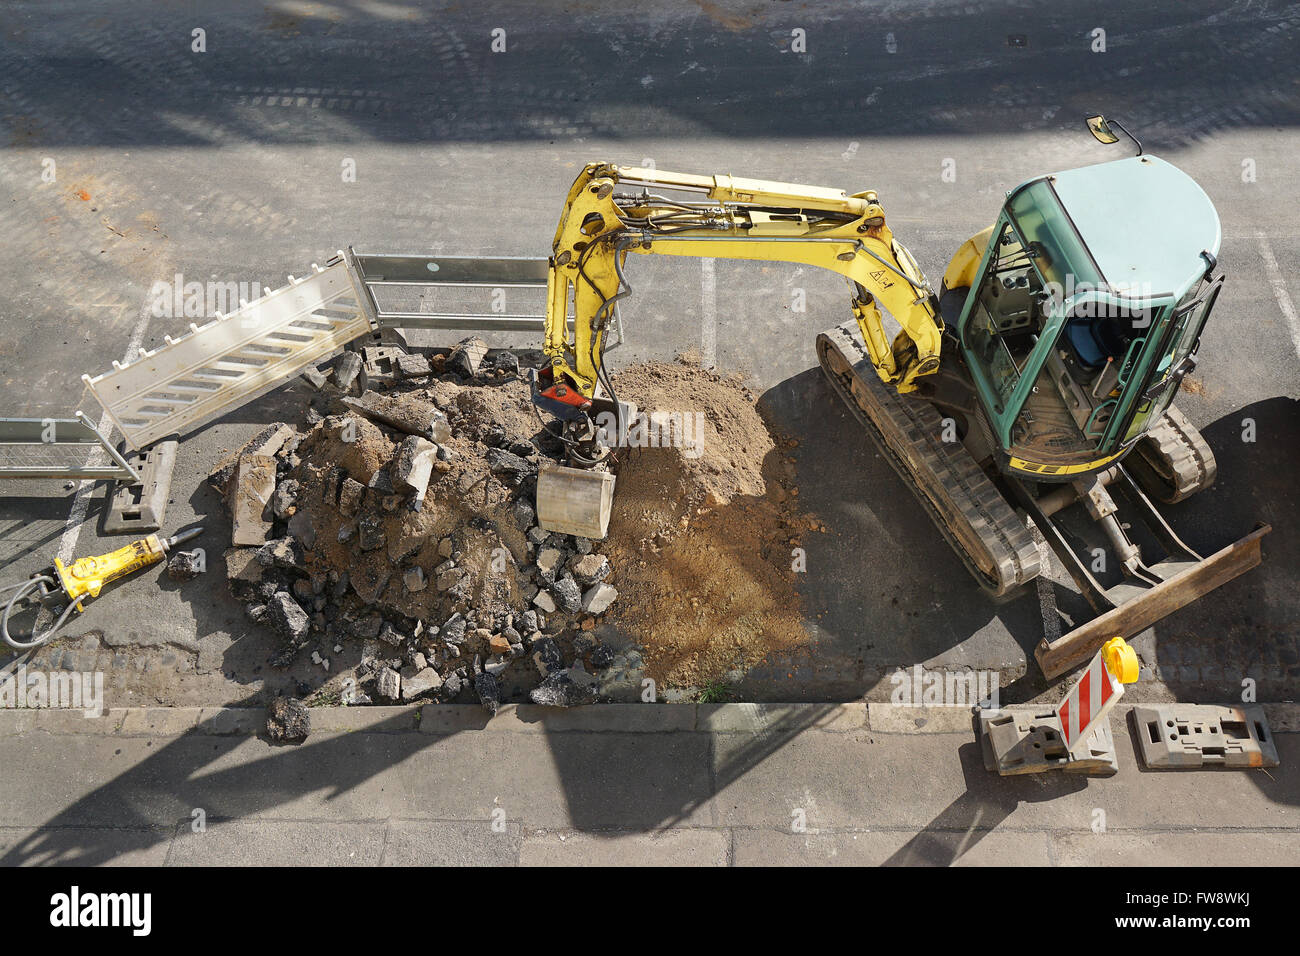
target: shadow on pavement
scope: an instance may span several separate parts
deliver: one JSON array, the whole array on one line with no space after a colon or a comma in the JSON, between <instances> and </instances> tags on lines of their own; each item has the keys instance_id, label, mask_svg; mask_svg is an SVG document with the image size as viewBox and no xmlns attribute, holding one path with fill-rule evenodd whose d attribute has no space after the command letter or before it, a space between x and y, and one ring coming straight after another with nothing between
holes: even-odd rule
<instances>
[{"instance_id":1,"label":"shadow on pavement","mask_svg":"<svg viewBox=\"0 0 1300 956\"><path fill-rule=\"evenodd\" d=\"M1075 774L1052 773L1003 778L985 770L978 741L961 745L958 754L966 784L966 791L887 860L884 866L951 866L969 852L1014 812L1021 803L1049 801L1086 788L1089 779Z\"/></svg>"},{"instance_id":2,"label":"shadow on pavement","mask_svg":"<svg viewBox=\"0 0 1300 956\"><path fill-rule=\"evenodd\" d=\"M373 779L420 755L428 756L457 734L475 733L489 723L486 711L471 729L445 735L413 731L414 708L359 732L316 736L297 746L276 746L234 763L234 751L251 739L246 735L216 735L194 731L166 741L157 751L42 822L40 830L18 841L0 857L0 865L97 865L165 843L190 825L192 810L202 807L209 825L227 820L284 819L283 808L312 793L339 804L338 821L404 816L390 801L419 803L423 816L474 820L477 815L447 804L447 794L423 786L434 772L466 781L450 800L479 809L484 825L504 784L514 785L516 794L531 789L519 778L528 770L502 757L500 738L519 735L485 732L474 744L474 766L463 766L464 756L448 752L436 768L427 764L405 769L379 786ZM830 713L829 707L794 710L755 729L752 741L721 756L714 752L714 735L699 733L585 733L562 729L544 731L569 827L595 833L659 830L684 821L705 807L717 793ZM550 784L544 774L536 782L536 800L546 803ZM545 729L552 720L565 727L564 713L536 718ZM379 798L379 793L397 788L397 796Z\"/></svg>"},{"instance_id":3,"label":"shadow on pavement","mask_svg":"<svg viewBox=\"0 0 1300 956\"><path fill-rule=\"evenodd\" d=\"M816 628L815 664L820 670L846 675L835 683L819 675L818 689L847 700L869 692L896 668L921 663L1013 672L1016 666L1033 666L1032 651L1042 634L1042 622L1032 588L1001 603L992 599L973 580L903 480L878 451L871 438L830 389L819 368L810 368L764 392L759 404L765 416L785 434L800 436L795 454L800 499L828 525L829 533L805 535L809 569L800 582L806 619Z\"/></svg>"}]
</instances>

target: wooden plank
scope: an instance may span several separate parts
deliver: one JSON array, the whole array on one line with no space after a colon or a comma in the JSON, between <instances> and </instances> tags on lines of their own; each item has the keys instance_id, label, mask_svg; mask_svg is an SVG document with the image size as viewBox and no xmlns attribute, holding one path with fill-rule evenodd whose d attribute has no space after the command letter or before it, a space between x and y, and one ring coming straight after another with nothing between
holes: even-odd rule
<instances>
[{"instance_id":1,"label":"wooden plank","mask_svg":"<svg viewBox=\"0 0 1300 956\"><path fill-rule=\"evenodd\" d=\"M1034 653L1046 678L1054 678L1089 659L1105 641L1116 636L1130 638L1176 610L1188 604L1259 564L1261 560L1261 538L1272 530L1268 524L1260 524L1246 536L1190 568L1172 577L1135 598L1083 624L1054 641L1041 640Z\"/></svg>"}]
</instances>

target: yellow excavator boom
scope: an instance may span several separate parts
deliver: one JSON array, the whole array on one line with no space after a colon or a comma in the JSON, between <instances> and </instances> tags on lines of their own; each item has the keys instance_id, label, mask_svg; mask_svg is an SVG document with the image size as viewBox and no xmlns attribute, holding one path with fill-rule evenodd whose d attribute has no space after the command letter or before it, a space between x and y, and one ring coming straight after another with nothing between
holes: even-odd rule
<instances>
[{"instance_id":1,"label":"yellow excavator boom","mask_svg":"<svg viewBox=\"0 0 1300 956\"><path fill-rule=\"evenodd\" d=\"M914 390L917 379L939 368L943 324L933 290L908 250L895 239L875 191L848 195L841 190L721 175L705 176L594 162L586 166L569 191L553 245L548 278L548 301L544 349L550 364L542 395L575 406L593 397L602 372L601 351L618 300L628 293L622 273L628 253L782 261L821 267L846 276L852 290L851 306L879 378L902 393ZM881 306L901 325L901 331L890 344L884 330ZM699 194L699 198L671 199L656 190ZM571 336L566 321L571 303L575 317ZM639 188L640 192L619 194L619 187Z\"/></svg>"}]
</instances>

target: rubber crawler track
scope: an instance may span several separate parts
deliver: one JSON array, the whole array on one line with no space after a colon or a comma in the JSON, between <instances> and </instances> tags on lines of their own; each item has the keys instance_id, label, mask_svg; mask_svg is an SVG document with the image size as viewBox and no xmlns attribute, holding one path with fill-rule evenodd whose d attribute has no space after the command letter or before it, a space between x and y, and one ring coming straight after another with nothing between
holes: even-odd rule
<instances>
[{"instance_id":1,"label":"rubber crawler track","mask_svg":"<svg viewBox=\"0 0 1300 956\"><path fill-rule=\"evenodd\" d=\"M899 396L879 379L853 320L821 333L816 341L819 361L833 388L855 414L982 587L996 595L1003 595L1034 579L1040 573L1040 553L1025 524L960 443L942 441L943 421L931 404Z\"/></svg>"},{"instance_id":2,"label":"rubber crawler track","mask_svg":"<svg viewBox=\"0 0 1300 956\"><path fill-rule=\"evenodd\" d=\"M1126 463L1136 479L1148 495L1166 504L1179 502L1212 484L1217 474L1217 465L1212 451L1200 433L1180 411L1171 404L1160 422L1141 439Z\"/></svg>"}]
</instances>

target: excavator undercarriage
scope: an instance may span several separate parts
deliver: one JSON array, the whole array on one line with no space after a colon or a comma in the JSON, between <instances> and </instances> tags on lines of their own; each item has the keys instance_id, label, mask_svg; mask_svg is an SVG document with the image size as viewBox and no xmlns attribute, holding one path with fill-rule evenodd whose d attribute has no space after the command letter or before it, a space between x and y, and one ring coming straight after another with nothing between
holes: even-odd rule
<instances>
[{"instance_id":1,"label":"excavator undercarriage","mask_svg":"<svg viewBox=\"0 0 1300 956\"><path fill-rule=\"evenodd\" d=\"M987 453L987 429L968 421L965 441L944 439L962 433L942 413L978 412L967 403L953 401L961 386L940 379L936 387L901 396L880 382L852 321L820 333L817 340L818 359L826 377L980 585L995 597L1007 596L1045 572L1046 554L1031 534L1028 518L1078 587L1097 616L1060 635L1045 637L1034 652L1045 674L1054 678L1088 659L1102 642L1116 636L1129 637L1261 562L1260 540L1271 529L1262 524L1238 542L1204 558L1181 540L1147 496L1169 504L1211 485L1216 473L1215 458L1199 432L1174 405L1144 437L1125 462L1078 482L1046 486L995 473ZM1106 559L1060 523L1060 518L1074 506L1103 529ZM1138 520L1166 556L1149 564L1128 532ZM1121 579L1107 587L1098 577L1112 555ZM949 400L939 408L930 400L938 393ZM1111 490L1123 498L1123 512Z\"/></svg>"}]
</instances>

